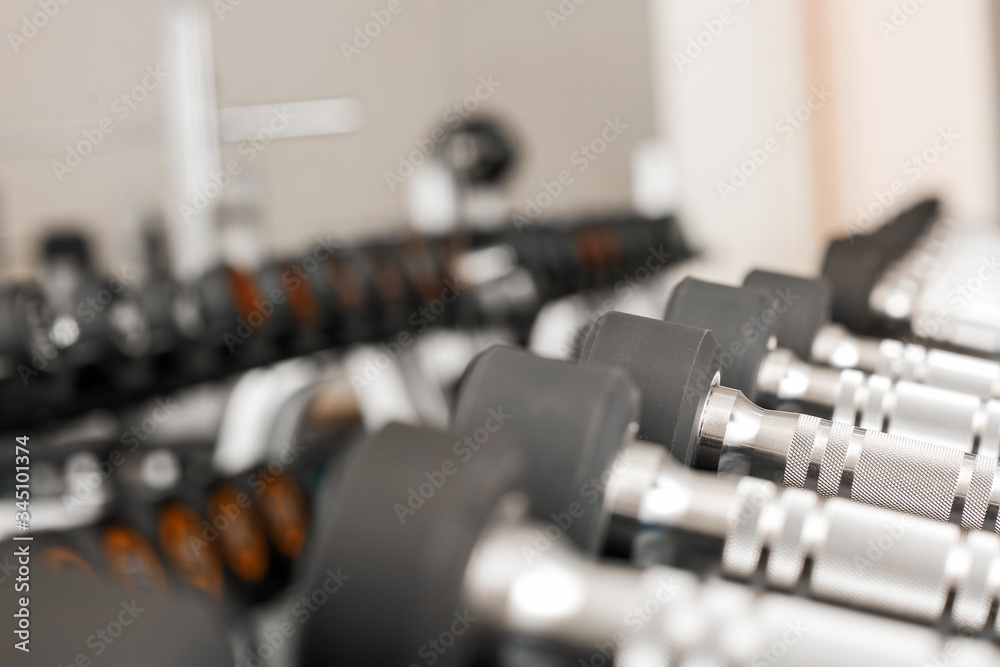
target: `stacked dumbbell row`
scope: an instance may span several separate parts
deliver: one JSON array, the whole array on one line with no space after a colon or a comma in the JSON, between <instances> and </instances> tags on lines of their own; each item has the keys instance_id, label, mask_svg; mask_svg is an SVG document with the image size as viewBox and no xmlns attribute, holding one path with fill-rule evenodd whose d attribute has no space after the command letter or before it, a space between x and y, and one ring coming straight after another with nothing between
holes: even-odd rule
<instances>
[{"instance_id":1,"label":"stacked dumbbell row","mask_svg":"<svg viewBox=\"0 0 1000 667\"><path fill-rule=\"evenodd\" d=\"M83 441L73 446L39 447L34 462L39 480L32 504L50 523L61 523L52 517L60 514L72 529L35 532L34 547L46 576L60 574L90 580L109 575L128 588L160 596L177 586L199 593L215 603L225 602L235 608L271 599L285 589L302 554L310 528L310 511L315 498L310 466L281 464L279 458L238 475L222 477L212 471L202 447L179 452L158 448L126 456L120 446ZM148 485L143 478L155 468L156 484ZM60 480L57 492L50 489L55 479Z\"/></svg>"},{"instance_id":2,"label":"stacked dumbbell row","mask_svg":"<svg viewBox=\"0 0 1000 667\"><path fill-rule=\"evenodd\" d=\"M376 645L364 639L387 613L395 626L411 627L414 615L428 611L412 597L394 598L396 590L448 584L447 607L471 608L501 635L530 636L582 648L614 646L621 664L669 664L712 656L712 664L739 664L766 657L775 644L795 664L923 664L945 653L931 644L946 641L938 635L776 596L760 601L749 591L707 583L708 610L700 608L698 584L687 574L683 603L672 605L656 597L653 583L678 572L658 569L657 575L594 565L565 552L568 542L593 553L642 544L638 558L703 570L709 552L728 579L761 579L766 586L945 628L954 633L996 635L994 610L1000 593L991 577L1000 563L1000 538L987 532L964 532L948 519L978 530L978 516L996 512L960 488L968 456L955 450L803 415L762 410L718 382L727 369L722 350L708 330L613 313L598 321L582 342L579 367L500 348L484 354L466 373L455 410L455 434L498 433L464 460L502 449L505 437L517 443L523 466L521 485L534 523L524 524L524 501L511 501L521 509L466 510L475 491L466 487L462 500L440 491L408 511L396 501L396 514L342 510L337 516L359 540L329 551L365 578L355 591L378 600L367 605L351 595L330 609L307 643L308 658L346 654L358 665L373 650L386 660L407 661L430 628L391 633ZM412 445L429 440L427 434L393 432L377 437L369 467L361 470L352 508L387 505L421 485L420 471L441 469L455 475L453 456L469 438L440 442L436 454L422 460ZM475 511L483 534L447 544L462 555L445 570L464 573L450 578L421 567L420 554L442 551L435 524L468 526ZM666 612L650 633L622 633L629 609L654 599ZM811 618L831 614L818 635L800 643L767 634L790 627L773 621ZM947 648L954 662L996 663L996 649L984 643ZM494 460L474 483L480 497L496 495L503 468ZM667 451L686 464L727 474L717 478L684 472L668 462ZM414 463L408 474L379 470L376 457ZM726 638L726 621L737 623L745 633L736 647ZM972 472L989 471L993 489L996 465L972 457ZM363 559L375 553L404 553L417 558L386 557L373 564ZM791 489L780 493L772 483L752 477L772 478ZM653 530L656 539L636 541L636 533ZM391 523L419 522L411 533ZM691 616L699 619L698 632L683 622ZM637 380L636 390L615 367ZM339 636L332 629L346 625L351 631Z\"/></svg>"},{"instance_id":3,"label":"stacked dumbbell row","mask_svg":"<svg viewBox=\"0 0 1000 667\"><path fill-rule=\"evenodd\" d=\"M270 262L252 273L224 266L210 272L192 285L180 286L164 274L155 275L138 293L119 291L112 296L101 278L91 275L75 293L66 312L50 312L40 290L27 284L6 289L0 303L6 315L0 335L3 353L2 426L48 419L174 389L294 355L361 341L418 334L433 325L503 323L524 331L542 301L583 288L609 286L637 271L649 271L683 259L689 254L672 219L647 220L633 217L580 223L562 227L532 226L516 232L468 234L392 240L353 247L316 246L309 254L291 261Z\"/></svg>"},{"instance_id":4,"label":"stacked dumbbell row","mask_svg":"<svg viewBox=\"0 0 1000 667\"><path fill-rule=\"evenodd\" d=\"M578 365L566 364L499 347L484 354L467 370L455 405L452 435L392 426L359 448L343 476L326 519L312 534L310 565L299 589L321 591L332 571L345 580L304 625L301 665L336 659L343 664L408 664L434 657L437 664L462 664L467 658L560 656L574 664L615 656L618 664L746 664L780 657L794 665L922 665L941 654L956 664L993 664L997 649L980 639L957 642L919 625L886 619L886 614L967 634L991 635L997 592L989 574L996 569L1000 542L988 532L964 532L935 511L934 497L907 494L947 492L949 479L934 457L948 450L809 416L762 410L717 381L726 369L724 353L708 330L614 313L597 322L582 341ZM902 462L873 498L855 493L866 463ZM647 569L593 561L593 554L630 554ZM836 497L891 507L899 500L920 519ZM684 471L669 455L684 463L728 475ZM763 593L737 582L755 579L775 592ZM870 544L881 545L887 535L893 542L872 556ZM912 473L924 486L909 484Z\"/></svg>"},{"instance_id":5,"label":"stacked dumbbell row","mask_svg":"<svg viewBox=\"0 0 1000 667\"><path fill-rule=\"evenodd\" d=\"M840 329L826 324L826 286L821 282L754 271L741 288L708 283L690 278L678 285L665 314L670 321L711 329L723 347L722 382L768 407L793 406L797 410L856 424L870 429L941 444L996 460L1000 452L1000 402L994 398L1000 376L1000 365L992 361L890 340L868 340L851 337Z\"/></svg>"},{"instance_id":6,"label":"stacked dumbbell row","mask_svg":"<svg viewBox=\"0 0 1000 667\"><path fill-rule=\"evenodd\" d=\"M303 657L306 665L336 656L345 664L408 664L431 650L446 664L462 664L470 656L554 653L576 665L599 654L620 664L670 665L698 659L726 665L767 661L775 649L790 664L831 665L877 664L918 665L954 646L944 637L928 629L803 600L800 594L926 624L941 623L961 634L986 632L995 595L985 583L1000 551L999 538L938 523L797 490L781 492L767 482L687 472L667 459L666 449L637 439L628 426L638 415L642 435L644 413L637 404L672 394L681 408L658 404L669 413L684 412L688 398L677 392L683 373L661 378L665 388L639 393L622 372L595 362L604 344L593 338L586 341L581 365L573 366L502 348L487 352L468 370L455 407L452 435L391 426L358 452L317 550L355 578L308 626ZM656 531L657 549L647 541L639 561L659 561L645 570L592 560L578 552L606 553L612 541ZM674 360L719 357L708 332L666 324L676 347ZM957 664L993 664L1000 656L987 641L968 641L952 654ZM765 593L704 576L714 570L733 580L752 580L761 569L766 587L799 595ZM867 541L899 526L902 530L884 559L869 555ZM973 564L967 576L955 584L953 563L963 549ZM618 342L622 348L636 349L635 338ZM474 450L461 448L471 437L481 445ZM739 643L728 636L734 626L741 628ZM425 495L419 503L407 498L408 491ZM477 430L494 434L485 442L475 436ZM804 629L788 640L789 627ZM437 484L429 470L444 475Z\"/></svg>"}]
</instances>

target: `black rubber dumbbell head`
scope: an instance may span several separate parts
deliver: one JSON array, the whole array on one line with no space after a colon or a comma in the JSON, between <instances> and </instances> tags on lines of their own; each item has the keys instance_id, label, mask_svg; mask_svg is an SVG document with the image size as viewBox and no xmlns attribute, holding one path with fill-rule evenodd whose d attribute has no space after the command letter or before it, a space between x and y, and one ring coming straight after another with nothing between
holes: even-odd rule
<instances>
[{"instance_id":1,"label":"black rubber dumbbell head","mask_svg":"<svg viewBox=\"0 0 1000 667\"><path fill-rule=\"evenodd\" d=\"M525 462L525 483L534 517L552 523L553 515L565 518L574 503L580 506L581 515L560 526L577 545L591 552L599 552L605 538L608 518L603 510L604 493L610 471L630 425L637 416L638 392L619 369L587 367L540 357L509 347L493 347L472 361L462 379L453 412L452 428L456 434L471 438L489 428L495 428L520 448Z\"/></svg>"},{"instance_id":2,"label":"black rubber dumbbell head","mask_svg":"<svg viewBox=\"0 0 1000 667\"><path fill-rule=\"evenodd\" d=\"M36 357L44 359L50 358L57 349L49 339L49 334L52 330L54 320L52 312L39 287L33 283L22 283L0 288L0 360L10 366L9 370L13 372L16 365L22 364L34 369L33 361Z\"/></svg>"},{"instance_id":3,"label":"black rubber dumbbell head","mask_svg":"<svg viewBox=\"0 0 1000 667\"><path fill-rule=\"evenodd\" d=\"M837 239L829 243L822 267L822 275L832 285L832 319L858 334L865 335L873 332L876 319L869 305L870 295L888 264L882 247L870 237L856 236L852 238Z\"/></svg>"},{"instance_id":4,"label":"black rubber dumbbell head","mask_svg":"<svg viewBox=\"0 0 1000 667\"><path fill-rule=\"evenodd\" d=\"M827 247L821 273L830 283L833 291L832 302L832 318L854 332L863 335L876 333L877 318L868 305L870 294L889 265L906 254L939 216L940 204L937 199L926 199L902 212L869 234L856 234L831 241Z\"/></svg>"},{"instance_id":5,"label":"black rubber dumbbell head","mask_svg":"<svg viewBox=\"0 0 1000 667\"><path fill-rule=\"evenodd\" d=\"M44 665L99 664L103 667L175 667L179 665L194 667L227 667L242 663L246 656L234 657L223 613L205 598L178 588L162 596L153 596L122 586L98 572L83 580L70 573L47 570L37 574L30 583L30 654L15 648L19 619L14 616L17 609L13 592L5 598L5 612L0 625L7 640L0 647L0 665ZM17 562L16 549L26 542L6 542L0 549L0 561ZM81 661L80 655L93 659ZM34 567L43 567L40 560Z\"/></svg>"},{"instance_id":6,"label":"black rubber dumbbell head","mask_svg":"<svg viewBox=\"0 0 1000 667\"><path fill-rule=\"evenodd\" d=\"M590 330L582 345L579 364L622 368L642 393L638 435L640 439L665 445L677 459L687 465L696 465L696 440L702 412L714 379L721 369L720 346L708 330L617 312L610 312L601 317Z\"/></svg>"},{"instance_id":7,"label":"black rubber dumbbell head","mask_svg":"<svg viewBox=\"0 0 1000 667\"><path fill-rule=\"evenodd\" d=\"M770 339L778 334L778 315L773 306L771 295L765 290L747 287L736 287L703 281L688 277L675 287L667 306L665 320L711 331L721 348L722 359L721 382L724 386L740 390L752 401L756 399L758 373L767 353Z\"/></svg>"},{"instance_id":8,"label":"black rubber dumbbell head","mask_svg":"<svg viewBox=\"0 0 1000 667\"><path fill-rule=\"evenodd\" d=\"M823 279L812 279L769 271L754 270L745 277L744 286L767 290L773 295L773 308L780 313L777 341L779 346L791 350L802 359L810 360L813 342L820 329L831 321L832 291L828 282Z\"/></svg>"},{"instance_id":9,"label":"black rubber dumbbell head","mask_svg":"<svg viewBox=\"0 0 1000 667\"><path fill-rule=\"evenodd\" d=\"M49 232L44 236L41 246L41 258L44 264L55 264L59 263L72 265L78 271L84 273L91 273L94 269L93 255L89 238L84 233L67 227L66 230Z\"/></svg>"},{"instance_id":10,"label":"black rubber dumbbell head","mask_svg":"<svg viewBox=\"0 0 1000 667\"><path fill-rule=\"evenodd\" d=\"M937 219L940 212L940 203L935 197L921 201L900 213L876 229L871 234L872 238L882 247L888 260L894 261L907 253Z\"/></svg>"},{"instance_id":11,"label":"black rubber dumbbell head","mask_svg":"<svg viewBox=\"0 0 1000 667\"><path fill-rule=\"evenodd\" d=\"M497 435L466 460L456 454L456 437L440 432L392 424L368 439L354 454L342 474L336 497L314 545L302 590L305 596L321 590L328 598L304 625L299 665L337 664L346 667L377 665L406 665L421 662L420 649L453 625L466 609L461 596L465 569L481 533L494 517L499 498L518 487L522 469L517 451ZM442 667L461 665L475 647L479 626L474 623L436 663Z\"/></svg>"}]
</instances>

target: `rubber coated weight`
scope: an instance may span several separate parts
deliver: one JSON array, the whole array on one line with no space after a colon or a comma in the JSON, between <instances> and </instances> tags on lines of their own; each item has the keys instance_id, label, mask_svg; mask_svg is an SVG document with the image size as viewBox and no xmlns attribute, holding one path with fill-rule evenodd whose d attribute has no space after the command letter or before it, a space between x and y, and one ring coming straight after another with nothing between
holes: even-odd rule
<instances>
[{"instance_id":1,"label":"rubber coated weight","mask_svg":"<svg viewBox=\"0 0 1000 667\"><path fill-rule=\"evenodd\" d=\"M607 517L602 510L607 475L623 442L629 426L636 417L639 395L620 369L585 367L540 357L510 347L494 347L480 354L470 365L461 383L451 423L456 434L471 437L484 429L495 428L521 448L526 467L525 481L534 517L551 523L554 515L566 515L571 504L581 504L583 514L562 528L577 545L591 552L599 551L605 539Z\"/></svg>"},{"instance_id":2,"label":"rubber coated weight","mask_svg":"<svg viewBox=\"0 0 1000 667\"><path fill-rule=\"evenodd\" d=\"M231 331L237 324L237 319L240 315L231 292L231 272L227 267L219 266L211 269L199 278L194 287L195 299L198 305L200 317L205 327L205 338L212 341L217 340L227 331Z\"/></svg>"},{"instance_id":3,"label":"rubber coated weight","mask_svg":"<svg viewBox=\"0 0 1000 667\"><path fill-rule=\"evenodd\" d=\"M810 360L813 342L822 327L831 321L832 291L828 281L821 279L812 279L768 271L756 270L748 274L744 281L744 286L766 290L772 293L774 309L780 314L778 326L778 346L792 350L801 359Z\"/></svg>"},{"instance_id":4,"label":"rubber coated weight","mask_svg":"<svg viewBox=\"0 0 1000 667\"><path fill-rule=\"evenodd\" d=\"M518 487L521 469L517 451L495 436L467 460L455 455L456 435L392 424L362 443L344 469L322 536L317 536L303 590L306 595L325 590L328 599L304 626L300 665L336 664L344 667L421 664L420 647L450 628L465 611L462 594L464 572L482 529L490 522L499 498ZM439 667L459 666L475 647L478 626L472 624L436 662Z\"/></svg>"},{"instance_id":5,"label":"rubber coated weight","mask_svg":"<svg viewBox=\"0 0 1000 667\"><path fill-rule=\"evenodd\" d=\"M667 305L665 320L711 331L723 350L723 363L720 382L725 386L740 390L752 401L756 398L758 373L768 350L769 339L778 333L778 314L773 308L771 296L767 291L748 287L741 288L687 278L676 286Z\"/></svg>"},{"instance_id":6,"label":"rubber coated weight","mask_svg":"<svg viewBox=\"0 0 1000 667\"><path fill-rule=\"evenodd\" d=\"M292 306L285 288L286 286L282 279L282 274L286 271L285 264L278 261L268 261L258 268L254 276L258 291L261 297L259 309L267 316L270 332L274 335L278 336L290 334L296 330L296 323L292 310Z\"/></svg>"},{"instance_id":7,"label":"rubber coated weight","mask_svg":"<svg viewBox=\"0 0 1000 667\"><path fill-rule=\"evenodd\" d=\"M579 363L619 367L626 373L639 389L641 397L638 438L665 445L677 459L687 465L696 465L696 438L701 415L714 378L721 369L720 347L712 334L706 330L618 312L610 312L600 318L591 329L583 344Z\"/></svg>"},{"instance_id":8,"label":"rubber coated weight","mask_svg":"<svg viewBox=\"0 0 1000 667\"><path fill-rule=\"evenodd\" d=\"M906 254L939 216L940 204L938 200L933 198L922 201L903 211L887 222L873 231L871 235L882 247L888 261L894 261Z\"/></svg>"},{"instance_id":9,"label":"rubber coated weight","mask_svg":"<svg viewBox=\"0 0 1000 667\"><path fill-rule=\"evenodd\" d=\"M53 326L53 315L39 288L31 283L22 283L3 288L0 292L0 364L5 365L0 370L0 378L7 372L14 375L17 366L22 364L33 370L41 364L33 363L35 355L43 359L54 357L57 349L47 337Z\"/></svg>"},{"instance_id":10,"label":"rubber coated weight","mask_svg":"<svg viewBox=\"0 0 1000 667\"><path fill-rule=\"evenodd\" d=\"M831 284L833 290L832 317L852 331L861 335L875 333L876 319L869 306L869 298L879 279L890 264L905 255L938 217L940 205L937 199L927 199L902 212L870 234L854 235L830 241L823 262L822 274Z\"/></svg>"},{"instance_id":11,"label":"rubber coated weight","mask_svg":"<svg viewBox=\"0 0 1000 667\"><path fill-rule=\"evenodd\" d=\"M833 289L832 318L854 332L863 335L874 333L875 317L869 306L869 297L888 264L880 244L870 237L858 236L851 239L838 239L830 242L823 263L822 274L830 283Z\"/></svg>"},{"instance_id":12,"label":"rubber coated weight","mask_svg":"<svg viewBox=\"0 0 1000 667\"><path fill-rule=\"evenodd\" d=\"M31 634L28 654L15 648L18 619L13 616L16 609L12 595L4 599L5 612L0 627L7 639L0 648L0 665L47 665L98 664L104 667L177 667L230 667L235 663L224 618L209 602L196 594L177 591L165 596L152 597L102 578L95 581L81 581L47 571L31 580L30 603ZM16 564L15 546L25 543L7 542L0 551L0 558ZM235 662L244 665L245 656L241 655Z\"/></svg>"}]
</instances>

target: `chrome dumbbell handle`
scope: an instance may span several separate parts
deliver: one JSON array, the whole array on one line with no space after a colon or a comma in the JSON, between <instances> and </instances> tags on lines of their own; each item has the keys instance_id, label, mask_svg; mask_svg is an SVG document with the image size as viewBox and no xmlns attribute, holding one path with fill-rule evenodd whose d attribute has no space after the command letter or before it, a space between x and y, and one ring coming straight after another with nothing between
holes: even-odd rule
<instances>
[{"instance_id":1,"label":"chrome dumbbell handle","mask_svg":"<svg viewBox=\"0 0 1000 667\"><path fill-rule=\"evenodd\" d=\"M626 639L615 661L620 667L642 667L676 665L748 666L805 665L812 667L838 667L842 665L877 665L881 667L926 667L930 665L969 667L994 664L1000 654L995 646L983 641L944 637L929 629L784 595L761 594L732 582L711 579L685 588L675 603L665 607L641 629L640 636Z\"/></svg>"},{"instance_id":2,"label":"chrome dumbbell handle","mask_svg":"<svg viewBox=\"0 0 1000 667\"><path fill-rule=\"evenodd\" d=\"M940 523L839 499L823 499L810 492L796 489L779 489L765 480L744 477L739 483L737 500L731 508L729 533L723 553L723 571L730 576L748 579L761 569L769 586L789 591L805 583L811 596L934 624L947 615L951 625L964 632L980 632L987 624L993 603L1000 597L1000 536L982 532L963 532L956 525ZM1000 637L1000 626L991 630Z\"/></svg>"},{"instance_id":3,"label":"chrome dumbbell handle","mask_svg":"<svg viewBox=\"0 0 1000 667\"><path fill-rule=\"evenodd\" d=\"M815 490L820 496L839 497L936 520L957 523L969 530L995 530L1000 500L996 458L976 456L951 448L861 428L849 423L827 421L809 416L760 409L735 390L715 385L708 396L698 432L699 460L717 465L719 472L754 476L774 481L789 487Z\"/></svg>"},{"instance_id":4,"label":"chrome dumbbell handle","mask_svg":"<svg viewBox=\"0 0 1000 667\"><path fill-rule=\"evenodd\" d=\"M996 458L1000 453L1000 400L981 398L977 395L905 380L897 380L885 375L870 375L856 369L839 369L815 366L801 361L790 350L778 349L768 353L761 367L758 384L761 392L780 400L797 400L832 408L832 419L836 422L860 423L860 427L949 446L967 452L975 452Z\"/></svg>"},{"instance_id":5,"label":"chrome dumbbell handle","mask_svg":"<svg viewBox=\"0 0 1000 667\"><path fill-rule=\"evenodd\" d=\"M907 381L894 381L886 376L865 374L854 370L843 370L841 374L840 393L833 415L833 421L856 422L860 415L860 427L948 446L967 452L973 452L996 459L1000 453L1000 399L982 399L974 395Z\"/></svg>"},{"instance_id":6,"label":"chrome dumbbell handle","mask_svg":"<svg viewBox=\"0 0 1000 667\"><path fill-rule=\"evenodd\" d=\"M857 337L838 324L827 324L820 329L813 341L810 358L812 362L843 369L854 369L886 376L896 380L905 380L970 394L984 398L1000 398L1000 362L993 360L895 340Z\"/></svg>"},{"instance_id":7,"label":"chrome dumbbell handle","mask_svg":"<svg viewBox=\"0 0 1000 667\"><path fill-rule=\"evenodd\" d=\"M538 535L544 534L540 526L518 523L491 528L481 538L465 572L464 589L467 611L479 623L510 632L536 634L595 652L590 664L608 664L612 658L624 667L708 664L712 665L795 664L816 667L853 667L860 664L899 667L921 667L941 655L949 656L949 666L995 664L1000 660L1000 651L985 642L948 639L930 629L781 594L761 594L746 586L714 579L702 581L687 572L662 566L641 570L598 563L575 554L559 541L540 549Z\"/></svg>"},{"instance_id":8,"label":"chrome dumbbell handle","mask_svg":"<svg viewBox=\"0 0 1000 667\"><path fill-rule=\"evenodd\" d=\"M806 591L810 596L934 624L945 616L961 631L978 632L985 628L992 605L1000 595L1000 536L980 531L964 532L957 526L835 498L824 498L803 489L783 489L766 480L750 477L715 476L685 469L670 461L664 449L635 440L625 448L609 490L614 512L653 527L668 527L722 539L721 561L723 574L743 581L760 577L775 589Z\"/></svg>"}]
</instances>

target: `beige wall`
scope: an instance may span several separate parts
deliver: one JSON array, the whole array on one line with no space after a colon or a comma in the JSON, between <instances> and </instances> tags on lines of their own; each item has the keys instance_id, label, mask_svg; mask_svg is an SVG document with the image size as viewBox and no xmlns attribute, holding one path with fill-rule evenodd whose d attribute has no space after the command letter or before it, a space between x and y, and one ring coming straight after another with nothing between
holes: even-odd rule
<instances>
[{"instance_id":1,"label":"beige wall","mask_svg":"<svg viewBox=\"0 0 1000 667\"><path fill-rule=\"evenodd\" d=\"M474 91L478 77L492 75L502 85L483 108L508 118L521 137L525 161L514 183L513 200L519 204L568 165L573 150L597 135L606 116L618 116L630 125L626 133L554 203L551 213L628 204L630 153L636 143L658 132L668 139L677 162L681 214L692 235L718 259L716 270L736 277L754 263L810 271L817 266L825 237L837 234L897 178L908 178L907 159L933 145L936 129L951 126L961 138L897 198L908 202L927 192L942 192L952 215L995 218L1000 208L994 38L988 0L949 3L926 0L899 30L882 37L879 26L903 0L628 0L587 0L553 30L546 11L558 11L559 1L402 0L404 10L349 64L338 47L389 0L348 3L246 0L222 18L204 1L212 16L220 106L346 96L357 97L365 108L366 124L358 133L272 143L248 168L262 188L267 242L276 251L299 249L321 230L347 237L397 228L406 217L402 188L390 193L383 175L441 120L446 107ZM140 82L145 65L157 62L154 0L72 0L15 55L5 35L38 9L37 0L9 0L0 7L0 89L6 93L0 109L0 224L7 235L0 243L5 271L27 269L39 231L58 219L80 219L101 232L106 262L121 262L127 253L119 232L128 205L164 201L166 176L161 146L154 140L123 151L126 133L157 126L161 112L155 90L105 145L60 184L51 170L52 153L33 158L32 145L59 142L46 123L107 116L114 98ZM743 186L723 201L717 185L770 138L781 145ZM811 85L825 85L834 95L788 138L777 129L779 121L807 100ZM682 72L674 59L726 10L733 19Z\"/></svg>"},{"instance_id":2,"label":"beige wall","mask_svg":"<svg viewBox=\"0 0 1000 667\"><path fill-rule=\"evenodd\" d=\"M844 234L847 225L856 221L858 207L867 207L897 179L904 182L893 209L929 193L941 193L951 216L995 220L1000 209L994 35L988 0L953 2L886 0L715 0L695 3L682 0L650 0L653 22L659 124L677 149L681 188L681 212L686 222L698 231L713 260L703 270L711 275L737 280L750 265L759 264L803 271L817 270L826 238ZM776 137L781 147L740 190L723 201L716 186L769 137ZM785 141L775 123L807 99L811 85L825 85L833 96ZM933 147L938 129L950 127L961 136L915 180L911 156ZM706 20L721 34L703 37L702 53L679 69L674 57L706 30ZM920 7L899 29L882 36L878 20L891 20L895 5ZM720 31L715 23L723 12L730 12L731 22Z\"/></svg>"},{"instance_id":3,"label":"beige wall","mask_svg":"<svg viewBox=\"0 0 1000 667\"><path fill-rule=\"evenodd\" d=\"M737 281L753 265L775 266L805 271L814 265L819 248L813 212L810 139L807 125L787 136L777 123L808 100L810 83L804 65L801 34L802 16L798 0L711 1L692 3L681 0L650 0L654 26L661 39L657 44L659 120L664 132L676 147L681 191L680 213L703 247L710 249L708 276ZM776 147L751 177L734 192L720 193L720 183L731 187L732 171L749 158L748 153L765 149ZM825 106L814 113L818 116L828 112ZM690 39L706 46L692 47Z\"/></svg>"},{"instance_id":4,"label":"beige wall","mask_svg":"<svg viewBox=\"0 0 1000 667\"><path fill-rule=\"evenodd\" d=\"M824 73L841 92L833 104L836 142L829 144L826 156L836 170L835 198L838 207L826 221L826 233L843 233L844 222L856 227L861 207L878 212L877 199L890 200L885 191L897 180L898 200L911 202L926 194L941 193L950 215L965 219L996 219L1000 209L996 93L995 48L989 1L981 0L951 2L884 0L821 0L826 9L829 54ZM947 130L958 138L938 139L940 130ZM927 162L919 157L926 150Z\"/></svg>"},{"instance_id":5,"label":"beige wall","mask_svg":"<svg viewBox=\"0 0 1000 667\"><path fill-rule=\"evenodd\" d=\"M320 231L347 237L398 228L406 216L402 190L389 191L383 175L441 120L446 107L474 92L479 76L491 75L502 84L483 107L510 120L527 150L513 188L516 202L540 192L541 183L568 166L574 149L598 135L606 117L620 116L630 129L553 204L551 212L626 205L629 198L629 158L632 146L653 132L645 3L589 0L553 30L545 12L558 9L559 1L507 0L402 0L403 11L349 64L338 46L389 0L335 3L312 0L245 0L221 18L207 1L213 24L219 106L350 96L361 100L367 120L362 130L350 135L291 139L269 145L248 167L263 188L267 241L277 251L301 249ZM27 269L39 232L54 219L81 220L101 234L106 262L116 263L127 253L118 231L128 204L164 201L166 177L161 145L154 141L137 150L104 145L59 184L51 167L53 155L33 157L30 136L57 136L32 124L108 116L113 98L140 83L144 67L157 61L155 22L157 3L151 0L72 0L15 55L6 38L0 46L0 89L5 92L0 109L0 210L6 238L0 246L7 272ZM156 91L114 130L119 135L159 121L159 102ZM22 17L38 11L37 0L7 0L0 7L2 33L19 29Z\"/></svg>"}]
</instances>

